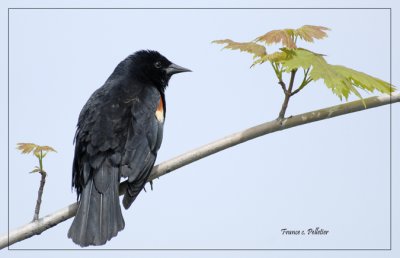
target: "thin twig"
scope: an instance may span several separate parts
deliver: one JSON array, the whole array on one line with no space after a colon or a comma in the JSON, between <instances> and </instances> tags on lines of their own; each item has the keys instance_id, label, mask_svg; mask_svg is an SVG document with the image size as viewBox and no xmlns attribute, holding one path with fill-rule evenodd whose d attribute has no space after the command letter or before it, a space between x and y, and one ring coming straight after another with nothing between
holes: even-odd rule
<instances>
[{"instance_id":1,"label":"thin twig","mask_svg":"<svg viewBox=\"0 0 400 258\"><path fill-rule=\"evenodd\" d=\"M46 175L47 175L45 171L40 171L41 176L40 187L39 187L37 200L34 214L33 221L37 221L39 219L39 215L42 199L43 192L46 179Z\"/></svg>"},{"instance_id":2,"label":"thin twig","mask_svg":"<svg viewBox=\"0 0 400 258\"><path fill-rule=\"evenodd\" d=\"M278 116L279 121L280 120L284 118L289 101L292 94L293 84L294 84L294 80L297 70L298 69L295 69L291 71L291 76L289 84L288 89L289 90L285 91L285 95L284 102L283 102L281 110Z\"/></svg>"},{"instance_id":3,"label":"thin twig","mask_svg":"<svg viewBox=\"0 0 400 258\"><path fill-rule=\"evenodd\" d=\"M282 74L279 70L278 64L276 64L272 62L271 63L271 64L276 75L279 81L278 80L278 84L280 84L285 95L287 92L286 86L282 79Z\"/></svg>"},{"instance_id":4,"label":"thin twig","mask_svg":"<svg viewBox=\"0 0 400 258\"><path fill-rule=\"evenodd\" d=\"M275 120L258 125L234 134L183 154L179 156L155 166L152 171L150 176L149 181L153 180L179 168L203 158L228 148L264 135L278 131L284 130L289 128L355 112L377 107L393 103L400 102L400 93L392 96L387 95L372 97L364 99L365 104L360 100L309 112L283 119L281 122ZM12 231L0 237L0 249L38 234L74 216L77 210L77 202L42 218L37 221L30 223ZM126 181L120 184L120 193L125 193Z\"/></svg>"},{"instance_id":5,"label":"thin twig","mask_svg":"<svg viewBox=\"0 0 400 258\"><path fill-rule=\"evenodd\" d=\"M277 83L280 84L282 88L285 95L287 94L287 91L285 83L281 80Z\"/></svg>"},{"instance_id":6,"label":"thin twig","mask_svg":"<svg viewBox=\"0 0 400 258\"><path fill-rule=\"evenodd\" d=\"M311 78L307 78L308 76L308 75L310 68L309 68L304 71L304 77L302 82L298 89L297 89L291 93L291 97L292 96L296 94L302 90L306 85L312 81L312 79Z\"/></svg>"}]
</instances>

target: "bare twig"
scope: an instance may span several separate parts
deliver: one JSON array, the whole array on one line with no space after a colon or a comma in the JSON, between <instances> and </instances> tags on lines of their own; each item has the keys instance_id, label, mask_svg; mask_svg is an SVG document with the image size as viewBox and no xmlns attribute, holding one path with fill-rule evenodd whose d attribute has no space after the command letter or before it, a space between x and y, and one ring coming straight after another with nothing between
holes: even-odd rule
<instances>
[{"instance_id":1,"label":"bare twig","mask_svg":"<svg viewBox=\"0 0 400 258\"><path fill-rule=\"evenodd\" d=\"M281 79L280 81L279 79L278 84L280 84L285 95L286 95L287 91L285 81L284 83Z\"/></svg>"},{"instance_id":2,"label":"bare twig","mask_svg":"<svg viewBox=\"0 0 400 258\"><path fill-rule=\"evenodd\" d=\"M298 89L297 89L291 93L291 97L292 96L296 94L302 90L306 85L312 81L312 79L308 77L308 75L310 68L309 68L304 71L304 76L303 80Z\"/></svg>"},{"instance_id":3,"label":"bare twig","mask_svg":"<svg viewBox=\"0 0 400 258\"><path fill-rule=\"evenodd\" d=\"M289 84L287 91L284 91L285 94L285 98L283 103L282 106L281 110L279 114L278 119L283 119L287 109L289 100L292 95L292 91L294 82L295 74L296 76L297 69L295 69L291 71L291 76Z\"/></svg>"},{"instance_id":4,"label":"bare twig","mask_svg":"<svg viewBox=\"0 0 400 258\"><path fill-rule=\"evenodd\" d=\"M392 96L385 95L385 96L372 97L364 99L364 103L360 100L326 108L289 117L279 121L275 120L261 124L231 135L188 152L158 165L154 167L150 176L149 181L164 175L172 171L203 158L228 148L267 134L297 126L359 111L393 103L400 102L400 93ZM10 232L0 237L0 249L38 234L76 215L77 205L78 204L74 203L52 214L46 216L36 221L23 226ZM124 193L125 185L124 181L120 186L120 193Z\"/></svg>"},{"instance_id":5,"label":"bare twig","mask_svg":"<svg viewBox=\"0 0 400 258\"><path fill-rule=\"evenodd\" d=\"M41 205L43 192L46 179L46 175L47 175L45 171L41 170L39 173L41 174L41 179L39 188L38 193L37 201L36 203L34 215L33 220L34 221L38 220L39 216L40 209Z\"/></svg>"}]
</instances>

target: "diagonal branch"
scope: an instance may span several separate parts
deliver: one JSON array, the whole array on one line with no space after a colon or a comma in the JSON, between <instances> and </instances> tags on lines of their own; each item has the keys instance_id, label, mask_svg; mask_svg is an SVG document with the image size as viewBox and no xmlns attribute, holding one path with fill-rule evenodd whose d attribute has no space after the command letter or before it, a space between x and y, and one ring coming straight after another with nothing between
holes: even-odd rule
<instances>
[{"instance_id":1,"label":"diagonal branch","mask_svg":"<svg viewBox=\"0 0 400 258\"><path fill-rule=\"evenodd\" d=\"M172 159L164 162L154 167L150 176L149 181L164 175L179 168L203 158L228 148L267 134L297 126L351 113L381 106L393 103L400 102L400 94L390 96L386 95L367 98L364 101L360 100L326 108L301 114L280 120L275 120L258 125L236 133L198 148L190 151ZM7 234L0 237L0 249L38 234L76 215L77 204L75 203L64 208L21 227L11 231ZM120 186L120 194L124 193L127 184L124 181Z\"/></svg>"}]
</instances>

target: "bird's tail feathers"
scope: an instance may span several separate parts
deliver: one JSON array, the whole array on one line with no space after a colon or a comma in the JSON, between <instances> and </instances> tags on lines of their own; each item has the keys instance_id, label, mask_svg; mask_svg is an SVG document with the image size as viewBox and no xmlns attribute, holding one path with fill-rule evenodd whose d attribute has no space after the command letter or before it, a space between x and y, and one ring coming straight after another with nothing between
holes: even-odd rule
<instances>
[{"instance_id":1,"label":"bird's tail feathers","mask_svg":"<svg viewBox=\"0 0 400 258\"><path fill-rule=\"evenodd\" d=\"M102 245L115 236L124 228L124 220L122 216L121 209L119 202L118 185L119 187L118 171L110 166L105 162L94 175L94 177L89 179L83 190L76 215L68 233L68 237L72 239L73 242L83 247L90 245Z\"/></svg>"}]
</instances>

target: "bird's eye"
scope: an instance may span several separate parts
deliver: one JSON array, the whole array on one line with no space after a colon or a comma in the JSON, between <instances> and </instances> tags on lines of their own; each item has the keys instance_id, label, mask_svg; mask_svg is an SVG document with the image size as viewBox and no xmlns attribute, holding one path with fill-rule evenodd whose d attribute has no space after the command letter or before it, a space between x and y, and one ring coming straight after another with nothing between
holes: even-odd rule
<instances>
[{"instance_id":1,"label":"bird's eye","mask_svg":"<svg viewBox=\"0 0 400 258\"><path fill-rule=\"evenodd\" d=\"M162 67L162 63L159 61L158 61L154 63L155 68L159 69L160 68Z\"/></svg>"}]
</instances>

